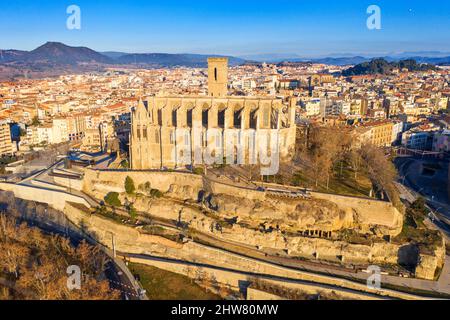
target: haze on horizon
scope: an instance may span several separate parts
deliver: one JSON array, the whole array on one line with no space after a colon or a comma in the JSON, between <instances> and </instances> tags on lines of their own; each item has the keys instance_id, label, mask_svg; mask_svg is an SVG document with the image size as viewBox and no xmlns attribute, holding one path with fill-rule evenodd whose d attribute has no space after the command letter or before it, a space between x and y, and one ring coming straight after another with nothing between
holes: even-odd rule
<instances>
[{"instance_id":1,"label":"haze on horizon","mask_svg":"<svg viewBox=\"0 0 450 320\"><path fill-rule=\"evenodd\" d=\"M317 57L331 55L354 55L377 56L395 54L403 52L450 52L450 2L438 0L421 1L353 0L342 2L322 0L311 1L260 1L252 0L242 3L238 1L209 1L199 0L192 2L177 0L168 1L154 0L132 0L128 1L108 0L91 1L85 0L67 1L45 0L17 0L13 2L2 2L0 6L0 49L32 50L48 41L57 41L73 46L85 46L101 52L108 51L119 51L131 53L159 52L180 53L223 54L238 56L248 56L264 54L287 56ZM365 10L374 3L382 9L382 30L369 30L366 26L368 15ZM82 19L81 30L70 30L66 29L67 7L73 4L80 6Z\"/></svg>"}]
</instances>

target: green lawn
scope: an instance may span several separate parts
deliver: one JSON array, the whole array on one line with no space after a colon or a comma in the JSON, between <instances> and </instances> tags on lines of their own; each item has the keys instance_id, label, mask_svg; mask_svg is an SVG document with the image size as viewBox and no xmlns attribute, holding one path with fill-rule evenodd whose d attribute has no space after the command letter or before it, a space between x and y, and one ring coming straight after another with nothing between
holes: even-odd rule
<instances>
[{"instance_id":1,"label":"green lawn","mask_svg":"<svg viewBox=\"0 0 450 320\"><path fill-rule=\"evenodd\" d=\"M146 265L130 263L129 268L134 275L139 277L141 284L147 292L147 297L151 300L220 300L220 297L211 293L194 283L188 277Z\"/></svg>"}]
</instances>

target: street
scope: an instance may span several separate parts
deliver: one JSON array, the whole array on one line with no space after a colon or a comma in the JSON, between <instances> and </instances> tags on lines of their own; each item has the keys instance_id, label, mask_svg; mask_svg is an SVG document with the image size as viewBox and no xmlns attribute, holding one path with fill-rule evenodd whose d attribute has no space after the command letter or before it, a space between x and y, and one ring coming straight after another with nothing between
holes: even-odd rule
<instances>
[{"instance_id":1,"label":"street","mask_svg":"<svg viewBox=\"0 0 450 320\"><path fill-rule=\"evenodd\" d=\"M427 203L435 214L440 214L450 219L449 183L448 161L436 159L419 159L412 157L404 157L395 159L395 164L399 172L400 177L398 182L399 190L405 197L408 201L412 200L411 193L416 199L419 195L426 199ZM408 193L405 189L409 189Z\"/></svg>"}]
</instances>

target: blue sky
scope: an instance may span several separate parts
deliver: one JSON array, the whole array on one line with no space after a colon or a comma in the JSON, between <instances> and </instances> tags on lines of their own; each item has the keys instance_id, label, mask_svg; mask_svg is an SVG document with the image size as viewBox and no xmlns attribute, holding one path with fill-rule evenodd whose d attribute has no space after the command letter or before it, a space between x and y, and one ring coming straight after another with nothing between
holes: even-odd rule
<instances>
[{"instance_id":1,"label":"blue sky","mask_svg":"<svg viewBox=\"0 0 450 320\"><path fill-rule=\"evenodd\" d=\"M293 53L305 56L316 56L338 53L380 54L407 51L450 51L450 1L446 0L317 0L313 1L297 0L244 0L238 1L204 0L70 0L0 0L0 48L31 50L48 41L57 41L76 46L87 46L99 51L198 53L241 55L267 53ZM382 30L367 30L367 6L377 4L382 9ZM67 30L66 25L66 8L73 3L81 8L81 30Z\"/></svg>"}]
</instances>

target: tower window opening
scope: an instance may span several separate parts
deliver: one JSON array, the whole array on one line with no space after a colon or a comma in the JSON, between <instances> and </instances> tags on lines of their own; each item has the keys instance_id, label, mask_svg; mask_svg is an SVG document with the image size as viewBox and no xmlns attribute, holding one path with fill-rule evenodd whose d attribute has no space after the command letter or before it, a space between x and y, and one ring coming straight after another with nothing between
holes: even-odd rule
<instances>
[{"instance_id":1,"label":"tower window opening","mask_svg":"<svg viewBox=\"0 0 450 320\"><path fill-rule=\"evenodd\" d=\"M258 116L257 112L259 111L255 110L251 112L250 113L250 129L257 129L257 122Z\"/></svg>"},{"instance_id":2,"label":"tower window opening","mask_svg":"<svg viewBox=\"0 0 450 320\"><path fill-rule=\"evenodd\" d=\"M208 128L209 126L209 110L205 110L203 111L202 112L202 123L204 127Z\"/></svg>"},{"instance_id":3,"label":"tower window opening","mask_svg":"<svg viewBox=\"0 0 450 320\"><path fill-rule=\"evenodd\" d=\"M218 73L217 68L214 68L214 76L216 83L218 80Z\"/></svg>"},{"instance_id":4,"label":"tower window opening","mask_svg":"<svg viewBox=\"0 0 450 320\"><path fill-rule=\"evenodd\" d=\"M238 110L240 111L235 111L234 114L234 128L239 129L241 128L242 116L242 110Z\"/></svg>"},{"instance_id":5,"label":"tower window opening","mask_svg":"<svg viewBox=\"0 0 450 320\"><path fill-rule=\"evenodd\" d=\"M158 109L158 125L160 125L161 127L162 123L162 110L160 109Z\"/></svg>"},{"instance_id":6,"label":"tower window opening","mask_svg":"<svg viewBox=\"0 0 450 320\"><path fill-rule=\"evenodd\" d=\"M218 112L218 124L219 128L224 128L225 126L225 110L223 110Z\"/></svg>"},{"instance_id":7,"label":"tower window opening","mask_svg":"<svg viewBox=\"0 0 450 320\"><path fill-rule=\"evenodd\" d=\"M192 127L193 111L191 110L193 109L187 111L187 123L188 127Z\"/></svg>"},{"instance_id":8,"label":"tower window opening","mask_svg":"<svg viewBox=\"0 0 450 320\"><path fill-rule=\"evenodd\" d=\"M177 125L177 112L178 111L174 110L172 112L172 126L176 127Z\"/></svg>"},{"instance_id":9,"label":"tower window opening","mask_svg":"<svg viewBox=\"0 0 450 320\"><path fill-rule=\"evenodd\" d=\"M147 128L145 125L143 128L143 136L146 140L148 136Z\"/></svg>"}]
</instances>

